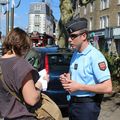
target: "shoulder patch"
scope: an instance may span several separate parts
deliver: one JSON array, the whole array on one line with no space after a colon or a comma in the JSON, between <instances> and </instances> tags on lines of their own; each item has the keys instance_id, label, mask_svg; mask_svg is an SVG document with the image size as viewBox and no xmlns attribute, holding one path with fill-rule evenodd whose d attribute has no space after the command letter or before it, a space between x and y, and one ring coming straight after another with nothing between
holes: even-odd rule
<instances>
[{"instance_id":1,"label":"shoulder patch","mask_svg":"<svg viewBox=\"0 0 120 120\"><path fill-rule=\"evenodd\" d=\"M105 71L106 67L106 63L105 62L101 62L99 63L98 64L98 65L100 69L100 70Z\"/></svg>"}]
</instances>

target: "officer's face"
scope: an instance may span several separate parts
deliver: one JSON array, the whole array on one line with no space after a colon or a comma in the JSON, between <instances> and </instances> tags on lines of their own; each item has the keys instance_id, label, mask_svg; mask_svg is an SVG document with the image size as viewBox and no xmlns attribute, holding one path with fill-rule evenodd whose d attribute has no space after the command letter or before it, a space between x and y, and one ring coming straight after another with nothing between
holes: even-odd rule
<instances>
[{"instance_id":1,"label":"officer's face","mask_svg":"<svg viewBox=\"0 0 120 120\"><path fill-rule=\"evenodd\" d=\"M80 31L76 31L72 33L69 35L69 37L68 41L69 41L72 48L75 48L79 50L79 48L80 50L83 45L84 41L86 41L86 33L81 33Z\"/></svg>"}]
</instances>

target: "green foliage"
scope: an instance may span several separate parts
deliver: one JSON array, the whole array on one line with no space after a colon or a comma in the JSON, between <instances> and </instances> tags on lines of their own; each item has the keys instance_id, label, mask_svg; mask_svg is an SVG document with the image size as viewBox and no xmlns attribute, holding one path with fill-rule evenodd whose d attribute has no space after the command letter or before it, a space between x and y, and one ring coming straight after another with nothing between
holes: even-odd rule
<instances>
[{"instance_id":1,"label":"green foliage","mask_svg":"<svg viewBox=\"0 0 120 120\"><path fill-rule=\"evenodd\" d=\"M108 62L108 66L110 70L113 83L113 87L115 91L120 91L120 57L117 57L113 55L108 55L108 53L103 53L105 56Z\"/></svg>"},{"instance_id":2,"label":"green foliage","mask_svg":"<svg viewBox=\"0 0 120 120\"><path fill-rule=\"evenodd\" d=\"M64 44L65 45L61 45L67 47L68 45L68 41L67 40L68 38L67 33L65 27L65 25L68 21L73 15L74 12L73 11L72 4L74 4L70 1L72 0L60 0L60 7L61 17L59 23L59 39L58 37L59 41L60 42L64 39L65 43L64 41ZM61 43L59 44L63 44L63 43Z\"/></svg>"},{"instance_id":3,"label":"green foliage","mask_svg":"<svg viewBox=\"0 0 120 120\"><path fill-rule=\"evenodd\" d=\"M73 10L72 6L73 2L72 4L71 0L60 0L60 5L61 19L63 24L66 24L70 17L71 18L73 15Z\"/></svg>"},{"instance_id":4,"label":"green foliage","mask_svg":"<svg viewBox=\"0 0 120 120\"><path fill-rule=\"evenodd\" d=\"M111 56L107 54L109 53L103 53L105 56L107 60L109 69L110 69L111 74L113 74L113 72L115 69L114 63L116 58L115 56Z\"/></svg>"}]
</instances>

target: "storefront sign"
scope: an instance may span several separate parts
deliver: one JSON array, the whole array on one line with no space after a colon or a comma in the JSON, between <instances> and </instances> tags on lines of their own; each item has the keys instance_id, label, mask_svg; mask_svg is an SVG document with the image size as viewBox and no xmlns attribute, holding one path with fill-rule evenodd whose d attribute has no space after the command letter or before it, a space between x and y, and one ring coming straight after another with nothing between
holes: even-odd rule
<instances>
[{"instance_id":1,"label":"storefront sign","mask_svg":"<svg viewBox=\"0 0 120 120\"><path fill-rule=\"evenodd\" d=\"M113 36L120 36L120 28L113 28Z\"/></svg>"},{"instance_id":2,"label":"storefront sign","mask_svg":"<svg viewBox=\"0 0 120 120\"><path fill-rule=\"evenodd\" d=\"M104 31L97 31L99 32L95 32L95 36L104 36L105 35Z\"/></svg>"},{"instance_id":3,"label":"storefront sign","mask_svg":"<svg viewBox=\"0 0 120 120\"><path fill-rule=\"evenodd\" d=\"M113 28L113 38L116 39L120 39L120 28Z\"/></svg>"},{"instance_id":4,"label":"storefront sign","mask_svg":"<svg viewBox=\"0 0 120 120\"><path fill-rule=\"evenodd\" d=\"M93 31L95 32L91 32L89 35L90 37L94 37L95 36L100 37L105 35L105 32L103 31Z\"/></svg>"}]
</instances>

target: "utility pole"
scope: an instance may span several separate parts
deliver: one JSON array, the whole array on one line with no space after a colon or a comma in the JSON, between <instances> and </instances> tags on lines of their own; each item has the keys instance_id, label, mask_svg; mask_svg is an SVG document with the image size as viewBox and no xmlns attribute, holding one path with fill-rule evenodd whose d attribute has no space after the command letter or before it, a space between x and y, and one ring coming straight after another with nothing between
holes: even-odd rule
<instances>
[{"instance_id":1,"label":"utility pole","mask_svg":"<svg viewBox=\"0 0 120 120\"><path fill-rule=\"evenodd\" d=\"M1 24L2 12L2 6L0 4L0 32L1 30Z\"/></svg>"},{"instance_id":2,"label":"utility pole","mask_svg":"<svg viewBox=\"0 0 120 120\"><path fill-rule=\"evenodd\" d=\"M6 36L8 34L9 30L9 0L7 0L7 5L6 18Z\"/></svg>"},{"instance_id":3,"label":"utility pole","mask_svg":"<svg viewBox=\"0 0 120 120\"><path fill-rule=\"evenodd\" d=\"M5 4L6 6L6 12L3 14L6 14L6 35L7 35L10 29L9 28L9 8L10 0L0 0L0 5L4 6ZM19 0L18 4L15 6L15 1L13 0L11 0L11 31L14 27L14 9L19 7L19 6L21 2L21 0Z\"/></svg>"},{"instance_id":4,"label":"utility pole","mask_svg":"<svg viewBox=\"0 0 120 120\"><path fill-rule=\"evenodd\" d=\"M14 27L14 9L15 3L14 5L14 0L12 0L11 13L11 31Z\"/></svg>"},{"instance_id":5,"label":"utility pole","mask_svg":"<svg viewBox=\"0 0 120 120\"><path fill-rule=\"evenodd\" d=\"M18 8L21 2L21 0L19 0L18 4L15 6L15 0L12 0L11 7L11 31L14 27L14 12L15 8Z\"/></svg>"}]
</instances>

